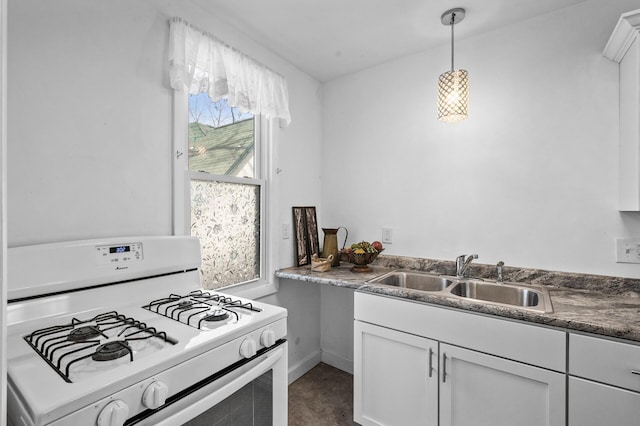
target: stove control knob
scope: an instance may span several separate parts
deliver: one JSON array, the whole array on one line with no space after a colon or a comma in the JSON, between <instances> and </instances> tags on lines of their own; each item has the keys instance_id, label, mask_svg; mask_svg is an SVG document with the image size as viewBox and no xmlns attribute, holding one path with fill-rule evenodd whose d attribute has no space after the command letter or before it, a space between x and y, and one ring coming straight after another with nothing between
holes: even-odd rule
<instances>
[{"instance_id":1,"label":"stove control knob","mask_svg":"<svg viewBox=\"0 0 640 426\"><path fill-rule=\"evenodd\" d=\"M108 403L101 411L98 417L97 426L123 426L129 415L129 408L125 402L121 400L115 400Z\"/></svg>"},{"instance_id":2,"label":"stove control knob","mask_svg":"<svg viewBox=\"0 0 640 426\"><path fill-rule=\"evenodd\" d=\"M260 337L260 342L263 346L268 347L270 347L275 344L275 334L273 330L268 329L263 331Z\"/></svg>"},{"instance_id":3,"label":"stove control knob","mask_svg":"<svg viewBox=\"0 0 640 426\"><path fill-rule=\"evenodd\" d=\"M146 408L150 409L154 409L158 408L163 405L166 401L169 391L168 386L164 382L158 381L154 381L146 388L142 396L142 403Z\"/></svg>"},{"instance_id":4,"label":"stove control knob","mask_svg":"<svg viewBox=\"0 0 640 426\"><path fill-rule=\"evenodd\" d=\"M250 358L256 355L257 351L256 342L254 339L250 338L244 340L241 344L240 349L240 355L245 358Z\"/></svg>"}]
</instances>

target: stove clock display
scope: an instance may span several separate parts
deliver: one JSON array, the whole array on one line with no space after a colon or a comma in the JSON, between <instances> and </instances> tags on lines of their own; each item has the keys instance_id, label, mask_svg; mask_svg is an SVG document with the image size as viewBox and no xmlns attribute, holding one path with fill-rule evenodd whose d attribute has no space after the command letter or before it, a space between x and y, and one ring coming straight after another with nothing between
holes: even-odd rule
<instances>
[{"instance_id":1,"label":"stove clock display","mask_svg":"<svg viewBox=\"0 0 640 426\"><path fill-rule=\"evenodd\" d=\"M142 260L142 243L132 243L128 244L121 244L105 246L96 246L97 263L101 265L107 265L120 264L125 262L138 261Z\"/></svg>"},{"instance_id":2,"label":"stove clock display","mask_svg":"<svg viewBox=\"0 0 640 426\"><path fill-rule=\"evenodd\" d=\"M117 246L113 247L110 247L109 250L110 253L121 253L130 252L131 250L131 246Z\"/></svg>"}]
</instances>

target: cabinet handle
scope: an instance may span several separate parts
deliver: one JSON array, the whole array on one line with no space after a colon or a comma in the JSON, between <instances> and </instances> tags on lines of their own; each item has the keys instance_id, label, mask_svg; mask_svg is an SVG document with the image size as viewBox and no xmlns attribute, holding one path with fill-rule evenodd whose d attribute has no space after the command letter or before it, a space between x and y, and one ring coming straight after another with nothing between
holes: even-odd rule
<instances>
[{"instance_id":1,"label":"cabinet handle","mask_svg":"<svg viewBox=\"0 0 640 426\"><path fill-rule=\"evenodd\" d=\"M428 371L429 369L428 377L430 378L432 377L433 369L432 361L433 355L433 349L431 348L429 348L429 356Z\"/></svg>"},{"instance_id":2,"label":"cabinet handle","mask_svg":"<svg viewBox=\"0 0 640 426\"><path fill-rule=\"evenodd\" d=\"M631 369L631 374L638 375L640 375L640 370L637 370L633 369L632 371Z\"/></svg>"},{"instance_id":3,"label":"cabinet handle","mask_svg":"<svg viewBox=\"0 0 640 426\"><path fill-rule=\"evenodd\" d=\"M446 364L447 358L446 353L443 353L443 361L442 382L445 383L446 381L446 374L447 376L446 369Z\"/></svg>"}]
</instances>

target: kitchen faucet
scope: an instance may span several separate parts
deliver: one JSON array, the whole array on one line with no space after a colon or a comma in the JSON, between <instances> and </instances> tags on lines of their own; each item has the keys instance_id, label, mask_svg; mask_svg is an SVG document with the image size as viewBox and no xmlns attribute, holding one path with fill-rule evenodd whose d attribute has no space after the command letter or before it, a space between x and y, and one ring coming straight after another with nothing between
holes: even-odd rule
<instances>
[{"instance_id":1,"label":"kitchen faucet","mask_svg":"<svg viewBox=\"0 0 640 426\"><path fill-rule=\"evenodd\" d=\"M466 269L473 260L478 258L478 254L467 255L461 255L456 258L456 275L458 279L464 278L464 273Z\"/></svg>"},{"instance_id":2,"label":"kitchen faucet","mask_svg":"<svg viewBox=\"0 0 640 426\"><path fill-rule=\"evenodd\" d=\"M497 274L497 276L496 283L501 284L503 283L503 271L504 263L503 261L499 261L496 266Z\"/></svg>"}]
</instances>

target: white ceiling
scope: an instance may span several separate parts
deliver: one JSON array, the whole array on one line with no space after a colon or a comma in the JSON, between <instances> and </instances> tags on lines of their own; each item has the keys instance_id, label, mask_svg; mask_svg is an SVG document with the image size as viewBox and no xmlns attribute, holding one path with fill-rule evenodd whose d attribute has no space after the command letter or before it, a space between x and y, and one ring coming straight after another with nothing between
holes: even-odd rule
<instances>
[{"instance_id":1,"label":"white ceiling","mask_svg":"<svg viewBox=\"0 0 640 426\"><path fill-rule=\"evenodd\" d=\"M466 8L466 19L455 27L455 40L462 39L585 1L581 0L468 0L464 1L446 0L193 0L201 7L237 28L262 45L270 49L302 70L321 81L325 81L400 57L420 52L450 41L450 27L442 25L440 18L443 12L454 7Z\"/></svg>"}]
</instances>

